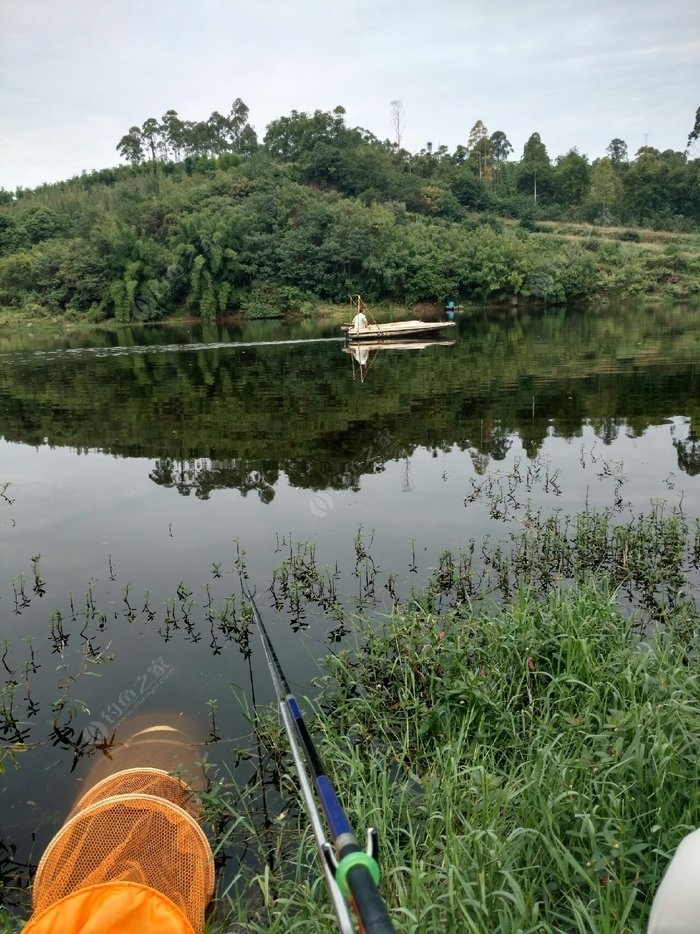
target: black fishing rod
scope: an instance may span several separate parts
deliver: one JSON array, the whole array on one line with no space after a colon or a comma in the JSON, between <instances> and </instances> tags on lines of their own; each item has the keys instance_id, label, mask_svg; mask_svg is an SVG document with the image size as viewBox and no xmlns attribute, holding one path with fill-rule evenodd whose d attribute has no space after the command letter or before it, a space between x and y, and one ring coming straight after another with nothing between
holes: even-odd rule
<instances>
[{"instance_id":1,"label":"black fishing rod","mask_svg":"<svg viewBox=\"0 0 700 934\"><path fill-rule=\"evenodd\" d=\"M350 898L360 931L366 934L393 934L395 930L377 887L379 880L379 867L377 861L377 833L372 827L368 832L368 850L362 849L344 812L314 744L298 703L291 690L262 619L245 580L241 577L242 592L249 604L259 630L266 658L277 696L280 711L290 745L307 810L313 829L340 930L344 933L355 931L344 900ZM326 839L296 739L303 748L307 766L312 778L329 828L333 848Z\"/></svg>"}]
</instances>

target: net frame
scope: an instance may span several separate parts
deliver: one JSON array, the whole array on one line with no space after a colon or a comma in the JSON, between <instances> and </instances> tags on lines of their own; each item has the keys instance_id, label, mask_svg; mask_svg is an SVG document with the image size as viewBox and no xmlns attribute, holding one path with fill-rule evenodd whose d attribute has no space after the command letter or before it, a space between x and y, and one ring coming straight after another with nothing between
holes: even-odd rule
<instances>
[{"instance_id":1,"label":"net frame","mask_svg":"<svg viewBox=\"0 0 700 934\"><path fill-rule=\"evenodd\" d=\"M194 817L177 804L156 795L129 793L100 798L74 813L52 839L42 857L36 872L33 893L34 911L40 912L80 888L113 881L129 881L146 885L168 897L187 917L195 930L202 930L205 909L214 891L215 872L212 852L205 834ZM126 779L132 783L135 777L129 774ZM113 787L118 773L110 779Z\"/></svg>"}]
</instances>

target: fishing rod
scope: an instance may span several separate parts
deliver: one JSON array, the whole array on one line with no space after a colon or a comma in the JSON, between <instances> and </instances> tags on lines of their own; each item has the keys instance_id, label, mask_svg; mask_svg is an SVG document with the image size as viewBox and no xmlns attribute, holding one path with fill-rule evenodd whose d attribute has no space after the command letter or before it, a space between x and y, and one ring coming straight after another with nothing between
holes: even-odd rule
<instances>
[{"instance_id":1,"label":"fishing rod","mask_svg":"<svg viewBox=\"0 0 700 934\"><path fill-rule=\"evenodd\" d=\"M377 836L375 828L368 829L367 850L362 849L344 812L314 744L298 703L291 690L265 626L245 580L241 574L241 587L259 630L268 666L274 686L282 719L289 742L307 811L313 830L340 930L345 934L355 931L348 912L346 899L350 899L361 931L365 934L394 934L395 930L378 890L379 868L377 861ZM299 747L300 743L326 819L333 845L328 844Z\"/></svg>"}]
</instances>

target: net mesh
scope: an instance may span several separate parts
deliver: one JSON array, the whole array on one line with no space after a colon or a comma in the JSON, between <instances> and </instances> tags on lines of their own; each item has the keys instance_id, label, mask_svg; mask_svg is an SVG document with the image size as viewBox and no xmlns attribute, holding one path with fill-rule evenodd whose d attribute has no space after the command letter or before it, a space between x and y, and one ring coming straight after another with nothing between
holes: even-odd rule
<instances>
[{"instance_id":1,"label":"net mesh","mask_svg":"<svg viewBox=\"0 0 700 934\"><path fill-rule=\"evenodd\" d=\"M198 822L201 817L201 807L190 787L180 779L159 768L136 765L102 777L91 775L89 785L62 827L50 842L38 866L33 887L33 908L37 914L79 889L111 882L132 882L147 886L163 894L181 910L197 932L203 930L204 912L214 890L214 865L210 846ZM172 745L170 736L163 742L167 729L161 725L155 731L145 730L124 743L124 753L137 749L137 760L159 761L157 753ZM115 755L120 767L132 763L132 755ZM184 748L184 736L180 733L176 743Z\"/></svg>"}]
</instances>

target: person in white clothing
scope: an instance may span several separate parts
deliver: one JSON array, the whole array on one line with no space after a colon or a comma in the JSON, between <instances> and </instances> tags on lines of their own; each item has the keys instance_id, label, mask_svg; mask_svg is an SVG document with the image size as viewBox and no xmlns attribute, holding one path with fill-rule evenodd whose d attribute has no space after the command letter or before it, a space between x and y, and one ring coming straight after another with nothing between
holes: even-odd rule
<instances>
[{"instance_id":1,"label":"person in white clothing","mask_svg":"<svg viewBox=\"0 0 700 934\"><path fill-rule=\"evenodd\" d=\"M355 316L352 321L352 326L351 324L353 330L362 330L367 327L367 319L363 312L360 310Z\"/></svg>"}]
</instances>

